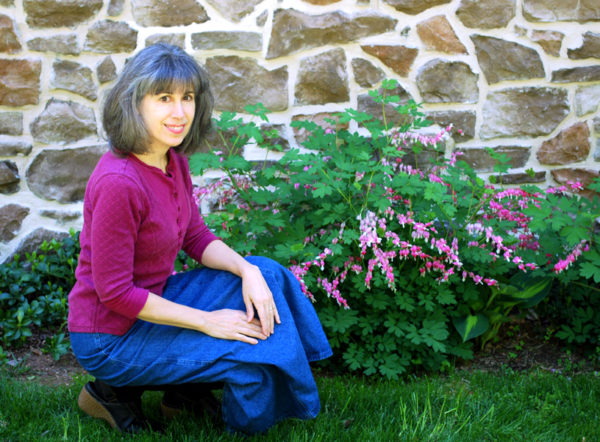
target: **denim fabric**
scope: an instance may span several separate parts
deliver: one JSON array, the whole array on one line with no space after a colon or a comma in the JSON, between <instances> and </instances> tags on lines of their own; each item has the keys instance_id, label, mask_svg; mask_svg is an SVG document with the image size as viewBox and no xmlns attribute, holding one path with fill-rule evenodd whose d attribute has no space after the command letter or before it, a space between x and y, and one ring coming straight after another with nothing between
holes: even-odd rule
<instances>
[{"instance_id":1,"label":"denim fabric","mask_svg":"<svg viewBox=\"0 0 600 442\"><path fill-rule=\"evenodd\" d=\"M230 429L250 434L264 431L282 419L289 417L308 419L316 417L321 408L318 393L308 362L328 358L332 352L313 307L302 292L296 279L288 270L268 258L248 257L248 261L258 265L273 294L282 324L275 324L275 333L266 340L253 345L237 341L221 340L195 331L138 320L124 336L96 333L71 333L71 342L74 353L83 367L96 377L113 386L178 384L196 382L224 382L222 409L225 422ZM178 303L209 311L226 308L246 311L241 294L241 279L231 273L205 268L170 276L162 296Z\"/></svg>"}]
</instances>

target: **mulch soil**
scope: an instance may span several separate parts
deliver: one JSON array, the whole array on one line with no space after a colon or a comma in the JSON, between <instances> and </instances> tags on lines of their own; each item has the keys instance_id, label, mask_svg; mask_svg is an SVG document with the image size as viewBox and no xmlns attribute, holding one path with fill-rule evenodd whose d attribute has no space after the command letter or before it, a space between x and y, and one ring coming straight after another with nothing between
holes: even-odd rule
<instances>
[{"instance_id":1,"label":"mulch soil","mask_svg":"<svg viewBox=\"0 0 600 442\"><path fill-rule=\"evenodd\" d=\"M560 342L545 335L543 326L536 320L519 320L505 326L500 332L496 341L488 343L483 349L476 349L473 360L458 361L454 364L458 370L474 371L478 370L494 372L509 369L516 371L525 371L537 369L552 372L567 372L571 374L596 371L599 367L592 364L590 358L585 356L581 350L569 350ZM36 330L25 346L9 352L9 363L13 376L21 380L48 385L71 385L76 378L87 374L71 353L64 355L57 361L42 350L50 333L42 330Z\"/></svg>"}]
</instances>

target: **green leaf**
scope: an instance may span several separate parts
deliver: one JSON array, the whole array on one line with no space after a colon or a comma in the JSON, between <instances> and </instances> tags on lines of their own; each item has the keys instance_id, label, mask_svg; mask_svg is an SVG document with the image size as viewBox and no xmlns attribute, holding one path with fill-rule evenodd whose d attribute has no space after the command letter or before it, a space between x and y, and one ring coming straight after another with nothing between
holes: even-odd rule
<instances>
[{"instance_id":1,"label":"green leaf","mask_svg":"<svg viewBox=\"0 0 600 442\"><path fill-rule=\"evenodd\" d=\"M488 317L482 313L478 313L477 315L469 315L453 318L453 325L461 336L464 342L477 337L481 335L487 331L490 325Z\"/></svg>"},{"instance_id":2,"label":"green leaf","mask_svg":"<svg viewBox=\"0 0 600 442\"><path fill-rule=\"evenodd\" d=\"M197 175L202 174L207 169L216 169L220 168L220 160L218 156L211 152L209 153L196 153L191 156L189 160L189 164L191 173Z\"/></svg>"},{"instance_id":3,"label":"green leaf","mask_svg":"<svg viewBox=\"0 0 600 442\"><path fill-rule=\"evenodd\" d=\"M592 262L587 261L580 264L580 276L581 276L587 279L593 279L595 283L600 283L600 268Z\"/></svg>"},{"instance_id":4,"label":"green leaf","mask_svg":"<svg viewBox=\"0 0 600 442\"><path fill-rule=\"evenodd\" d=\"M577 227L572 225L572 221L569 217L569 221L560 231L560 235L566 239L569 245L573 246L579 243L583 240L589 238L589 233L587 229L581 227Z\"/></svg>"},{"instance_id":5,"label":"green leaf","mask_svg":"<svg viewBox=\"0 0 600 442\"><path fill-rule=\"evenodd\" d=\"M303 243L298 243L296 244L292 244L291 247L291 251L295 253L302 251L304 248L305 247Z\"/></svg>"},{"instance_id":6,"label":"green leaf","mask_svg":"<svg viewBox=\"0 0 600 442\"><path fill-rule=\"evenodd\" d=\"M313 191L313 195L317 198L322 198L327 195L331 195L332 191L331 187L323 184L319 184L321 185L318 185L316 190Z\"/></svg>"},{"instance_id":7,"label":"green leaf","mask_svg":"<svg viewBox=\"0 0 600 442\"><path fill-rule=\"evenodd\" d=\"M510 280L508 285L503 288L502 298L510 302L514 302L526 308L533 307L547 296L552 286L553 276L535 276L530 273L518 272Z\"/></svg>"},{"instance_id":8,"label":"green leaf","mask_svg":"<svg viewBox=\"0 0 600 442\"><path fill-rule=\"evenodd\" d=\"M244 111L252 115L258 116L264 121L268 121L268 117L265 115L270 112L262 103L258 103L254 105L247 105L244 107Z\"/></svg>"}]
</instances>

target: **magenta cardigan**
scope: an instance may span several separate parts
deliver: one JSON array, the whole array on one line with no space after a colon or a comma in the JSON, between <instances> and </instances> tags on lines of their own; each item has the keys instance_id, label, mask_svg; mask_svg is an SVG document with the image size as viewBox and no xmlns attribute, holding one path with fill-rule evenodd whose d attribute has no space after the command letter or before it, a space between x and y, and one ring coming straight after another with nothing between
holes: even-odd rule
<instances>
[{"instance_id":1,"label":"magenta cardigan","mask_svg":"<svg viewBox=\"0 0 600 442\"><path fill-rule=\"evenodd\" d=\"M68 326L70 331L92 333L96 332L123 335L128 331L146 302L149 292L161 295L167 278L172 274L177 253L182 249L199 263L206 246L216 238L203 222L192 196L192 186L187 158L170 150L166 175L160 169L145 164L132 155L122 158L109 151L102 156L89 180L84 197L84 224L80 235L81 251L76 272L76 282L69 296Z\"/></svg>"}]
</instances>

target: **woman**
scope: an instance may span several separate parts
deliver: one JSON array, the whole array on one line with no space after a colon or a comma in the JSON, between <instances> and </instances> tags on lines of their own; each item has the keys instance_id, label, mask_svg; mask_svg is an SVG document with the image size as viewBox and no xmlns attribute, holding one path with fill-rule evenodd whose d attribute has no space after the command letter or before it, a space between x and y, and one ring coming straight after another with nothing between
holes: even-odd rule
<instances>
[{"instance_id":1,"label":"woman","mask_svg":"<svg viewBox=\"0 0 600 442\"><path fill-rule=\"evenodd\" d=\"M89 180L84 200L84 225L80 236L81 252L76 273L77 281L69 296L69 326L72 348L80 364L97 379L85 385L79 396L79 406L90 415L103 419L123 431L137 431L147 425L139 405L143 389L164 389L163 410L177 411L184 406L215 413L215 401L209 389L223 386L221 413L227 428L249 434L263 431L286 417L314 418L321 406L308 362L331 356L331 350L310 301L305 298L292 274L275 262L262 257L243 258L214 236L205 226L192 199L192 186L186 157L176 152L197 145L211 122L212 98L205 72L182 49L162 43L145 48L129 61L106 99L103 111L103 123L111 150L102 156ZM173 275L173 263L180 248L203 265L201 269Z\"/></svg>"}]
</instances>

